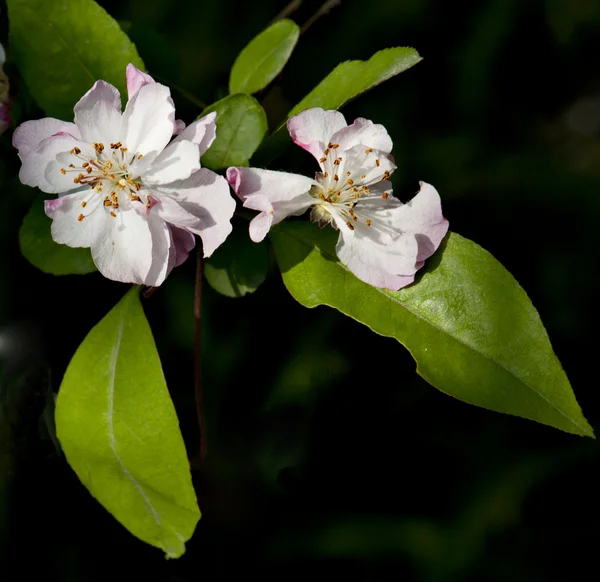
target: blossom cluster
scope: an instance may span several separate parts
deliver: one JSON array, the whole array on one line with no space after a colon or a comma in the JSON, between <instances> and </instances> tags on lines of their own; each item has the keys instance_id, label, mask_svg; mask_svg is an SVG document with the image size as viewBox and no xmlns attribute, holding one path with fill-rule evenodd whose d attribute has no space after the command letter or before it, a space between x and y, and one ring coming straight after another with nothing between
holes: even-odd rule
<instances>
[{"instance_id":1,"label":"blossom cluster","mask_svg":"<svg viewBox=\"0 0 600 582\"><path fill-rule=\"evenodd\" d=\"M14 132L13 141L21 160L20 180L25 184L59 196L45 202L45 212L52 220L51 235L56 242L73 247L90 248L95 265L105 277L118 281L158 287L174 267L184 262L195 245L195 234L201 237L204 256L209 257L228 237L235 208L230 186L246 208L260 212L250 223L250 238L257 243L264 239L271 227L289 216L299 215L310 209L310 218L321 226L330 225L340 232L336 250L340 262L358 278L376 287L399 289L411 283L426 259L438 248L449 226L442 214L440 198L434 187L421 181L419 193L406 205L393 196L390 176L396 167L391 153L392 141L384 127L359 117L349 126L341 113L312 107L289 119L286 126L294 143L311 153L320 167L313 177L256 168L230 167L225 178L200 165L201 156L211 145L218 131L214 112L187 126L176 117L169 89L130 64L126 72L128 101L123 112L119 90L104 81L97 81L74 107L74 123L48 118L23 123Z\"/></svg>"}]
</instances>

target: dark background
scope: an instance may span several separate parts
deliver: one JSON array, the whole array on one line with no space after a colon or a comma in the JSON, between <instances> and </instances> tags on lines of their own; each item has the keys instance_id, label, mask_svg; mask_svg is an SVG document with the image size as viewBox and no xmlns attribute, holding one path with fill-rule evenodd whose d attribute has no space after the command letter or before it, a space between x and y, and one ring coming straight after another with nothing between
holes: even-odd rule
<instances>
[{"instance_id":1,"label":"dark background","mask_svg":"<svg viewBox=\"0 0 600 582\"><path fill-rule=\"evenodd\" d=\"M350 580L471 581L571 581L597 572L600 531L599 444L536 423L475 408L440 393L416 375L414 361L400 345L327 308L305 310L288 295L275 269L257 293L238 300L221 297L205 284L203 310L203 374L209 426L209 454L204 469L193 472L203 516L183 558L167 562L161 552L136 540L92 499L54 447L45 410L51 390L57 390L67 362L89 329L114 305L127 288L96 275L57 277L41 274L19 255L17 233L34 192L17 184L18 160L10 145L10 130L0 140L0 336L21 345L14 353L0 352L4 369L0 427L0 578L10 580L36 574L46 580L158 579L172 581L230 579L299 580L322 575ZM289 65L271 88L259 95L273 125L341 60L366 58L388 46L415 46L425 61L343 108L349 122L359 115L384 124L395 142L395 193L406 201L424 180L438 187L451 229L483 245L513 273L535 303L586 417L598 431L600 416L597 373L598 221L600 202L600 3L593 0L346 0L304 31ZM179 117L190 123L202 109L186 93L208 104L227 94L228 72L238 52L284 8L284 1L186 0L115 0L99 2L128 30L151 74L172 87ZM191 457L196 453L198 438L193 395L193 260L186 262L145 304ZM27 118L40 118L15 70L9 68L15 96ZM308 155L295 150L273 167L313 169ZM303 26L322 3L305 1L291 17ZM2 5L0 40L6 46L6 11Z\"/></svg>"}]
</instances>

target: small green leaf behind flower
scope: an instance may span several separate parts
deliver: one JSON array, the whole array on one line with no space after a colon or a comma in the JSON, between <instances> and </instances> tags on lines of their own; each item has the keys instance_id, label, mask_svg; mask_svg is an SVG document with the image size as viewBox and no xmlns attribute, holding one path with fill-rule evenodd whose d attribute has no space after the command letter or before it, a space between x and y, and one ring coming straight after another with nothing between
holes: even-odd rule
<instances>
[{"instance_id":1,"label":"small green leaf behind flower","mask_svg":"<svg viewBox=\"0 0 600 582\"><path fill-rule=\"evenodd\" d=\"M208 283L218 292L229 297L240 297L253 292L263 283L267 276L270 268L270 259L268 245L266 241L257 244L251 241L248 234L248 229L240 227L234 229L225 242L205 263L204 272Z\"/></svg>"},{"instance_id":2,"label":"small green leaf behind flower","mask_svg":"<svg viewBox=\"0 0 600 582\"><path fill-rule=\"evenodd\" d=\"M205 109L198 118L203 117L213 111L217 112L216 122L217 128L215 141L202 157L202 165L212 170L224 169L230 166L247 166L249 160L260 144L267 133L267 120L265 112L257 100L247 94L239 93L224 98Z\"/></svg>"},{"instance_id":3,"label":"small green leaf behind flower","mask_svg":"<svg viewBox=\"0 0 600 582\"><path fill-rule=\"evenodd\" d=\"M30 210L24 219L19 232L19 240L21 252L26 259L34 266L46 273L55 275L84 274L93 272L97 270L93 262L89 248L72 248L55 242L51 235L51 219L44 213L44 195L38 195L34 200Z\"/></svg>"},{"instance_id":4,"label":"small green leaf behind flower","mask_svg":"<svg viewBox=\"0 0 600 582\"><path fill-rule=\"evenodd\" d=\"M229 84L230 93L255 93L265 88L281 71L290 57L299 37L300 29L294 22L288 19L283 19L274 23L254 38L239 54L231 70Z\"/></svg>"},{"instance_id":5,"label":"small green leaf behind flower","mask_svg":"<svg viewBox=\"0 0 600 582\"><path fill-rule=\"evenodd\" d=\"M339 109L350 100L415 65L422 59L415 49L407 47L396 47L382 50L376 53L367 61L354 60L341 63L328 75L288 113L287 118L291 117L307 109L314 107L320 107L324 109ZM265 140L257 154L256 165L265 165L279 154L283 146L290 142L288 134L285 130L285 124L281 124L274 133Z\"/></svg>"},{"instance_id":6,"label":"small green leaf behind flower","mask_svg":"<svg viewBox=\"0 0 600 582\"><path fill-rule=\"evenodd\" d=\"M200 515L191 479L189 465L176 414L167 389L156 347L139 299L139 288L133 287L123 298L90 332L78 349L68 367L61 385L56 404L56 425L57 435L68 462L92 495L136 537L165 551L167 557L176 558L185 552L185 543L192 535Z\"/></svg>"},{"instance_id":7,"label":"small green leaf behind flower","mask_svg":"<svg viewBox=\"0 0 600 582\"><path fill-rule=\"evenodd\" d=\"M135 47L116 21L100 6L94 0L62 0L58 3L45 0L7 0L10 38L13 57L35 100L48 115L61 119L72 119L74 105L95 82L100 79L112 84L125 94L125 67L130 63L143 70L143 64Z\"/></svg>"},{"instance_id":8,"label":"small green leaf behind flower","mask_svg":"<svg viewBox=\"0 0 600 582\"><path fill-rule=\"evenodd\" d=\"M321 230L308 223L287 221L277 226L269 234L287 290L304 306L328 305L364 324L377 333L397 339L409 350L416 361L418 373L436 388L463 401L485 408L534 420L574 434L593 437L593 430L583 416L564 371L554 353L539 315L524 291L498 261L476 244L451 232L434 256L429 259L417 283L395 292L372 287L358 280L337 261L334 249L336 234L331 228Z\"/></svg>"}]
</instances>

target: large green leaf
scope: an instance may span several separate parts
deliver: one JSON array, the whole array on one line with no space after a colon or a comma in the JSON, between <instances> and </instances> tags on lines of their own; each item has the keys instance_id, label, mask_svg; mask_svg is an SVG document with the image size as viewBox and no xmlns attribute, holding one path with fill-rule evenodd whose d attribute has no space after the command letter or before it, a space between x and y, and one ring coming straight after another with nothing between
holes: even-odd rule
<instances>
[{"instance_id":1,"label":"large green leaf","mask_svg":"<svg viewBox=\"0 0 600 582\"><path fill-rule=\"evenodd\" d=\"M247 166L250 158L260 144L267 132L267 121L265 112L257 100L246 94L241 93L228 96L205 109L199 117L202 117L213 111L217 111L216 122L217 128L216 137L208 151L202 157L202 165L216 171L231 166Z\"/></svg>"},{"instance_id":2,"label":"large green leaf","mask_svg":"<svg viewBox=\"0 0 600 582\"><path fill-rule=\"evenodd\" d=\"M270 268L269 250L266 241L256 244L250 240L246 223L246 228L235 228L227 239L205 263L204 270L206 278L211 286L220 293L229 297L241 297L249 293L253 293L265 280Z\"/></svg>"},{"instance_id":3,"label":"large green leaf","mask_svg":"<svg viewBox=\"0 0 600 582\"><path fill-rule=\"evenodd\" d=\"M123 298L90 332L78 349L69 365L60 388L56 406L56 425L57 435L68 462L94 497L133 534L148 543L164 550L168 557L178 557L185 552L184 542L190 538L200 516L191 479L188 461L176 414L168 392L152 335L139 300L139 288L133 288Z\"/></svg>"},{"instance_id":4,"label":"large green leaf","mask_svg":"<svg viewBox=\"0 0 600 582\"><path fill-rule=\"evenodd\" d=\"M97 269L92 260L90 250L85 248L72 248L55 242L51 236L51 219L44 213L44 196L40 195L34 201L30 210L24 219L19 232L19 239L21 252L29 262L42 271L53 275L82 274L93 272Z\"/></svg>"},{"instance_id":5,"label":"large green leaf","mask_svg":"<svg viewBox=\"0 0 600 582\"><path fill-rule=\"evenodd\" d=\"M575 434L593 436L592 429L583 416L562 367L554 354L545 330L537 312L524 291L498 261L473 242L451 233L437 252L428 262L418 283L396 292L375 288L360 281L338 263L335 253L336 233L331 229L320 230L310 223L287 221L271 231L273 245L286 287L299 302L308 307L328 305L366 325L379 334L395 338L409 349L416 361L418 373L441 391L478 406L535 420Z\"/></svg>"},{"instance_id":6,"label":"large green leaf","mask_svg":"<svg viewBox=\"0 0 600 582\"><path fill-rule=\"evenodd\" d=\"M348 61L340 64L291 110L288 114L288 118L312 107L320 107L324 109L339 109L348 101L413 66L422 60L418 53L415 49L407 47L396 47L378 51L367 61ZM264 165L278 154L283 146L289 142L289 136L283 123L263 144L257 155L257 165Z\"/></svg>"},{"instance_id":7,"label":"large green leaf","mask_svg":"<svg viewBox=\"0 0 600 582\"><path fill-rule=\"evenodd\" d=\"M12 54L33 96L42 109L49 115L62 119L72 119L74 105L97 80L102 79L116 86L124 95L125 87L125 69L129 62L142 69L143 64L134 46L115 20L93 0L63 0L59 2L46 0L7 0Z\"/></svg>"},{"instance_id":8,"label":"large green leaf","mask_svg":"<svg viewBox=\"0 0 600 582\"><path fill-rule=\"evenodd\" d=\"M299 27L292 21L288 19L282 19L273 24L254 38L239 54L231 70L229 85L230 93L254 93L266 87L280 72L287 62L297 42L300 32Z\"/></svg>"}]
</instances>

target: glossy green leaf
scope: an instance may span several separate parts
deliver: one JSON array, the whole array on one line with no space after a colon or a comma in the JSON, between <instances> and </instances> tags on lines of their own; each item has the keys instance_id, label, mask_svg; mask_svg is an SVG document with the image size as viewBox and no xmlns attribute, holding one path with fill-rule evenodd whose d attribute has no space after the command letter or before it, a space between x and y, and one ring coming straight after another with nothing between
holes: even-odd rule
<instances>
[{"instance_id":1,"label":"glossy green leaf","mask_svg":"<svg viewBox=\"0 0 600 582\"><path fill-rule=\"evenodd\" d=\"M200 516L191 479L189 465L176 414L167 389L153 338L139 299L139 288L133 288L123 298L90 332L78 349L69 365L60 388L56 406L56 425L57 435L68 462L94 497L135 536L152 545L163 549L168 557L178 557L185 552L184 542L190 538Z\"/></svg>"},{"instance_id":2,"label":"glossy green leaf","mask_svg":"<svg viewBox=\"0 0 600 582\"><path fill-rule=\"evenodd\" d=\"M212 287L220 293L229 297L241 297L249 293L253 293L265 280L270 268L269 252L266 241L257 244L250 240L246 223L246 228L235 228L225 241L210 258L205 261L204 272L207 280Z\"/></svg>"},{"instance_id":3,"label":"glossy green leaf","mask_svg":"<svg viewBox=\"0 0 600 582\"><path fill-rule=\"evenodd\" d=\"M552 349L546 332L537 312L524 291L500 263L478 245L451 232L439 250L428 262L418 283L396 292L375 288L360 281L338 263L335 253L336 232L331 229L320 230L307 222L286 222L271 231L273 245L286 287L299 302L308 307L328 305L366 325L379 334L395 338L409 349L416 361L418 373L436 388L459 399L488 409L524 417L579 435L593 436L592 429L583 416L564 372Z\"/></svg>"},{"instance_id":4,"label":"glossy green leaf","mask_svg":"<svg viewBox=\"0 0 600 582\"><path fill-rule=\"evenodd\" d=\"M217 112L216 122L217 128L216 137L208 151L202 157L202 165L216 171L231 166L247 166L250 158L262 141L267 131L267 121L265 112L257 100L246 94L241 93L228 96L205 109L199 117L202 117L213 111Z\"/></svg>"},{"instance_id":5,"label":"glossy green leaf","mask_svg":"<svg viewBox=\"0 0 600 582\"><path fill-rule=\"evenodd\" d=\"M70 121L73 117L73 106L97 80L101 79L114 85L125 95L125 69L129 62L142 69L143 65L135 47L113 18L93 0L63 0L56 2L45 0L7 0L10 38L13 56L33 96L48 115Z\"/></svg>"},{"instance_id":6,"label":"glossy green leaf","mask_svg":"<svg viewBox=\"0 0 600 582\"><path fill-rule=\"evenodd\" d=\"M300 29L294 22L288 19L281 19L256 36L239 54L232 68L229 83L230 93L254 93L266 87L281 71L290 57L299 37Z\"/></svg>"},{"instance_id":7,"label":"glossy green leaf","mask_svg":"<svg viewBox=\"0 0 600 582\"><path fill-rule=\"evenodd\" d=\"M348 101L411 67L419 62L421 58L416 50L408 47L396 47L378 51L367 61L358 60L341 63L288 113L288 118L312 107L320 107L324 109L339 109ZM264 165L278 154L284 144L289 141L289 136L283 123L264 143L257 155L258 159L258 165Z\"/></svg>"},{"instance_id":8,"label":"glossy green leaf","mask_svg":"<svg viewBox=\"0 0 600 582\"><path fill-rule=\"evenodd\" d=\"M54 242L51 236L51 219L44 213L44 196L39 195L34 201L30 210L24 219L19 232L19 239L21 252L28 261L43 272L55 275L78 274L84 274L96 271L96 267L92 260L90 250L86 248L73 248Z\"/></svg>"}]
</instances>

